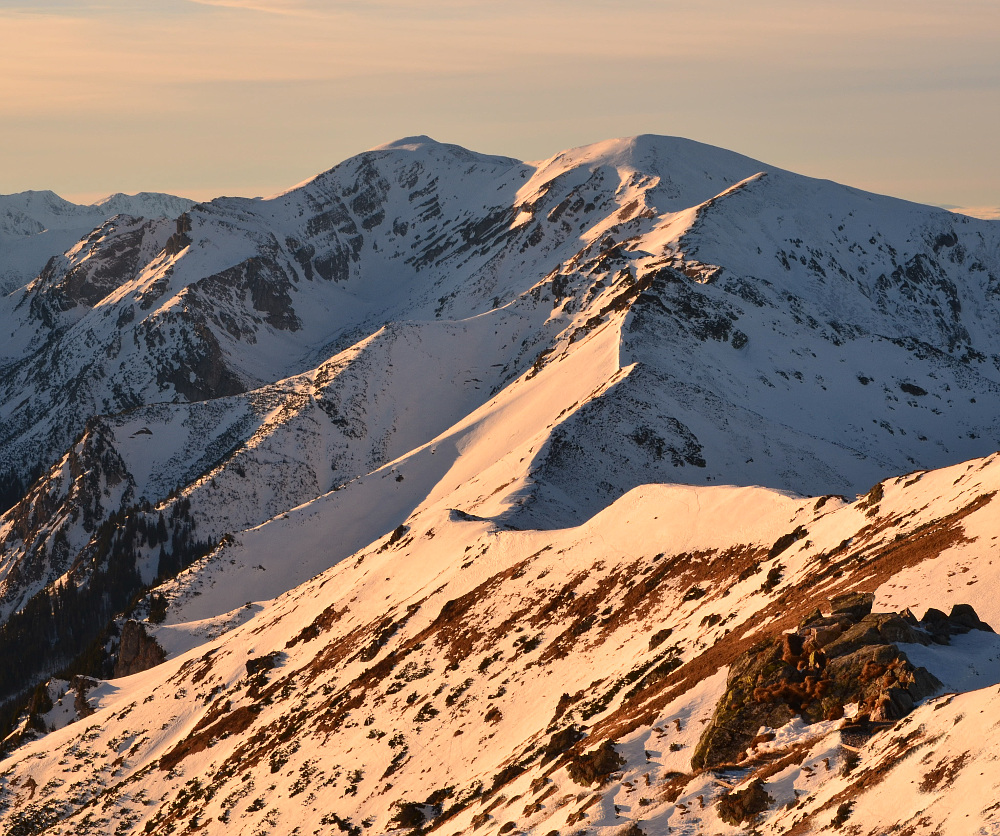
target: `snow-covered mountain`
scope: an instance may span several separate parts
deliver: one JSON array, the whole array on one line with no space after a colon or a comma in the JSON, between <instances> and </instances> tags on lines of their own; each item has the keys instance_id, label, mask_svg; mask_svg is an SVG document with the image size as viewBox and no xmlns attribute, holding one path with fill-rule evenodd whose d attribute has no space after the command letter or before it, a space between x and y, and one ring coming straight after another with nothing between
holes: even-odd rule
<instances>
[{"instance_id":1,"label":"snow-covered mountain","mask_svg":"<svg viewBox=\"0 0 1000 836\"><path fill-rule=\"evenodd\" d=\"M165 194L144 192L133 195L117 193L92 204L83 205L70 202L49 191L29 191L15 194L0 195L0 295L10 292L35 277L50 257L67 249L97 226L118 214L146 218L175 217L193 205L193 201Z\"/></svg>"},{"instance_id":2,"label":"snow-covered mountain","mask_svg":"<svg viewBox=\"0 0 1000 836\"><path fill-rule=\"evenodd\" d=\"M921 772L943 833L997 821L995 810L970 808L957 789L996 745L955 718L992 699L1000 647L978 619L997 625L994 498L1000 393L1000 225L810 179L719 149L675 138L644 136L574 149L537 164L486 156L417 136L369 151L271 200L220 199L147 220L126 212L100 223L0 302L0 471L6 511L0 519L0 657L24 659L0 677L10 719L28 699L0 785L0 815L19 832L163 832L280 832L450 830L734 833L758 816L762 832L817 832L827 827L916 826L928 809L880 811L878 784L916 779L896 763L901 712L950 753ZM748 702L744 674L792 628L828 660L787 650L782 687L756 672ZM950 610L920 620L836 610L845 593L874 593L875 612ZM748 705L746 728L724 745L705 730L733 726L721 705ZM883 721L839 728L845 711ZM924 705L947 688L964 695ZM78 777L71 757L93 761Z\"/></svg>"}]
</instances>

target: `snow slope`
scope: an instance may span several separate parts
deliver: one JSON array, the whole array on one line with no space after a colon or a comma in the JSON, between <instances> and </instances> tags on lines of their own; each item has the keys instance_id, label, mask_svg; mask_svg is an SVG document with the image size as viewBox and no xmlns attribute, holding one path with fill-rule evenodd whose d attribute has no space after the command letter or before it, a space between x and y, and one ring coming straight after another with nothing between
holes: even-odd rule
<instances>
[{"instance_id":1,"label":"snow slope","mask_svg":"<svg viewBox=\"0 0 1000 836\"><path fill-rule=\"evenodd\" d=\"M635 823L646 832L742 833L719 818L716 803L760 774L772 803L759 821L760 832L824 833L847 800L851 822L877 829L913 823L956 834L995 824L993 772L984 768L997 744L973 719L995 699L996 679L960 683L974 690L933 701L864 745L850 771L843 769L849 753L836 722L782 729L759 764L697 772L690 770L691 751L723 688L726 669L743 646L779 632L831 595L847 589L880 590L905 569L926 577L963 564L968 548L987 547L1000 471L995 457L884 484L879 502L802 499L760 488L648 486L633 491L581 526L557 531L515 531L447 509L447 501L429 502L407 517L404 537L377 541L274 601L194 621L205 597L225 601L226 593L207 582L194 602L172 602L169 621L152 632L178 655L154 669L94 687L83 696L94 713L14 751L0 775L0 801L8 826L47 825L46 833L183 831L194 825L208 833L319 832L332 824L379 833L413 827L415 803L427 831L531 832L579 826L614 834ZM284 551L311 551L319 514L292 527L275 520L207 561L261 560L265 576L278 568L266 528L279 527ZM611 741L621 761L600 784L587 783L571 766L604 741ZM999 572L981 560L976 583L961 594L988 620L1000 617L992 590ZM998 652L992 633L955 638L959 658L977 641ZM771 558L772 544L800 525L808 534ZM941 596L912 594L912 606L943 606ZM466 503L479 489L467 484L448 495ZM779 583L766 590L760 582L780 564ZM933 671L956 664L941 647ZM887 792L913 800L886 805ZM89 764L83 781L76 763Z\"/></svg>"}]
</instances>

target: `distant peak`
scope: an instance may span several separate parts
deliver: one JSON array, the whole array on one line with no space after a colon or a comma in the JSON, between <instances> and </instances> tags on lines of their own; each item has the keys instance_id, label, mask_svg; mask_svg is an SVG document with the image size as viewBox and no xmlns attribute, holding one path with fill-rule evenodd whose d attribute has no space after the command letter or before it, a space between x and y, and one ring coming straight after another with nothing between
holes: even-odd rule
<instances>
[{"instance_id":1,"label":"distant peak","mask_svg":"<svg viewBox=\"0 0 1000 836\"><path fill-rule=\"evenodd\" d=\"M95 201L90 205L94 207L99 208L112 204L129 200L129 196L121 192L117 192Z\"/></svg>"},{"instance_id":2,"label":"distant peak","mask_svg":"<svg viewBox=\"0 0 1000 836\"><path fill-rule=\"evenodd\" d=\"M62 198L52 190L27 190L11 196L23 196L53 199L53 198L62 200Z\"/></svg>"},{"instance_id":3,"label":"distant peak","mask_svg":"<svg viewBox=\"0 0 1000 836\"><path fill-rule=\"evenodd\" d=\"M174 216L194 205L192 200L163 193L147 192L140 192L133 195L117 192L90 204L87 208L110 214L126 214L145 217L161 217Z\"/></svg>"},{"instance_id":4,"label":"distant peak","mask_svg":"<svg viewBox=\"0 0 1000 836\"><path fill-rule=\"evenodd\" d=\"M389 150L417 150L421 147L426 146L432 146L441 147L441 143L426 135L413 135L415 136L404 137L388 143L383 144L371 149L372 151Z\"/></svg>"},{"instance_id":5,"label":"distant peak","mask_svg":"<svg viewBox=\"0 0 1000 836\"><path fill-rule=\"evenodd\" d=\"M609 164L646 166L655 170L660 162L670 161L674 166L682 159L686 165L708 171L718 168L736 168L748 170L744 177L765 167L763 163L720 147L681 137L650 134L642 134L634 136L614 138L565 150L540 164L576 165L597 162Z\"/></svg>"},{"instance_id":6,"label":"distant peak","mask_svg":"<svg viewBox=\"0 0 1000 836\"><path fill-rule=\"evenodd\" d=\"M402 138L369 150L373 152L383 151L430 152L436 155L444 154L471 162L506 165L518 165L521 161L510 157L493 155L474 151L457 144L439 142L425 135L418 135Z\"/></svg>"},{"instance_id":7,"label":"distant peak","mask_svg":"<svg viewBox=\"0 0 1000 836\"><path fill-rule=\"evenodd\" d=\"M7 195L0 195L0 198L5 198L22 201L29 205L36 205L40 203L49 207L56 207L60 208L73 205L68 201L60 196L52 190L28 190Z\"/></svg>"}]
</instances>

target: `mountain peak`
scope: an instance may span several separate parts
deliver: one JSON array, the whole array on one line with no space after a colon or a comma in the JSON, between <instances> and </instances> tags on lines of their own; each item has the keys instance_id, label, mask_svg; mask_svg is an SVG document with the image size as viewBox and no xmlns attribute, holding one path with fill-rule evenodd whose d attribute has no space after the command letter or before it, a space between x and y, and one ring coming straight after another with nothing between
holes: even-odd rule
<instances>
[{"instance_id":1,"label":"mountain peak","mask_svg":"<svg viewBox=\"0 0 1000 836\"><path fill-rule=\"evenodd\" d=\"M117 193L90 204L77 204L63 198L50 189L0 196L0 235L5 239L3 257L0 263L0 295L25 284L38 275L51 256L62 254L81 238L113 216L118 214L149 218L175 217L195 204L190 200L166 194L143 192L131 196Z\"/></svg>"},{"instance_id":2,"label":"mountain peak","mask_svg":"<svg viewBox=\"0 0 1000 836\"><path fill-rule=\"evenodd\" d=\"M366 153L393 151L411 152L419 154L427 154L435 157L443 154L452 157L471 162L481 162L492 164L516 165L521 162L514 158L476 152L458 144L441 142L425 135L416 135L403 138L377 146Z\"/></svg>"},{"instance_id":3,"label":"mountain peak","mask_svg":"<svg viewBox=\"0 0 1000 836\"><path fill-rule=\"evenodd\" d=\"M426 135L413 135L376 146L370 150L374 151L385 150L415 150L418 148L426 146L442 146L444 144Z\"/></svg>"},{"instance_id":4,"label":"mountain peak","mask_svg":"<svg viewBox=\"0 0 1000 836\"><path fill-rule=\"evenodd\" d=\"M549 161L564 160L579 164L595 161L633 165L645 169L666 165L697 166L708 171L731 167L752 168L756 171L774 167L727 149L682 137L652 134L641 134L604 140L564 150L553 156Z\"/></svg>"}]
</instances>

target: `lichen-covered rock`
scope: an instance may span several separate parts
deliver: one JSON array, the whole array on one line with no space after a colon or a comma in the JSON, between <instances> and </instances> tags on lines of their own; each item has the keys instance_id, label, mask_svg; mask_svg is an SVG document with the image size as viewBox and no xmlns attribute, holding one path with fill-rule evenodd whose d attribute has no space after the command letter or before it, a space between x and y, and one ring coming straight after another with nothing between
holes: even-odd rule
<instances>
[{"instance_id":1,"label":"lichen-covered rock","mask_svg":"<svg viewBox=\"0 0 1000 836\"><path fill-rule=\"evenodd\" d=\"M787 682L792 676L792 666L783 661L784 641L772 638L758 643L739 658L730 669L726 689L693 754L692 766L697 769L735 761L740 753L747 747L760 726L779 727L791 720L796 713L786 702L778 700L758 700L754 694L763 682L774 683Z\"/></svg>"}]
</instances>

